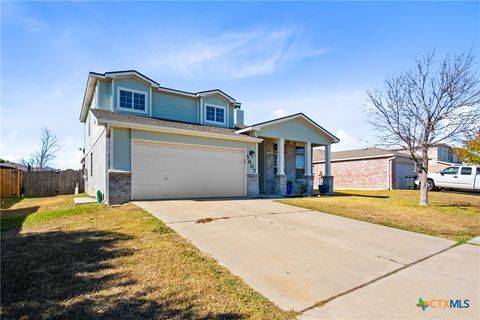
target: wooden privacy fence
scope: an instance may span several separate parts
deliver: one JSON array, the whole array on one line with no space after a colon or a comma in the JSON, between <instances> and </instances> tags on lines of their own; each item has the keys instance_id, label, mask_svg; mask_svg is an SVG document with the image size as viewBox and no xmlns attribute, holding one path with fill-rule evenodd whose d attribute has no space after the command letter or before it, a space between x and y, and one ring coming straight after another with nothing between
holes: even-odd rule
<instances>
[{"instance_id":1,"label":"wooden privacy fence","mask_svg":"<svg viewBox=\"0 0 480 320\"><path fill-rule=\"evenodd\" d=\"M63 171L38 171L22 172L21 176L21 189L25 196L50 196L62 194L74 194L77 183L79 188L79 193L84 192L83 170L65 170Z\"/></svg>"},{"instance_id":2,"label":"wooden privacy fence","mask_svg":"<svg viewBox=\"0 0 480 320\"><path fill-rule=\"evenodd\" d=\"M76 186L78 182L79 193L84 192L83 170L78 170L50 171L33 171L27 172L12 168L0 168L0 197L12 197L24 195L27 196L35 196L39 197L63 194L74 194Z\"/></svg>"},{"instance_id":3,"label":"wooden privacy fence","mask_svg":"<svg viewBox=\"0 0 480 320\"><path fill-rule=\"evenodd\" d=\"M0 168L0 197L12 197L19 196L21 192L21 171L17 169L11 168Z\"/></svg>"}]
</instances>

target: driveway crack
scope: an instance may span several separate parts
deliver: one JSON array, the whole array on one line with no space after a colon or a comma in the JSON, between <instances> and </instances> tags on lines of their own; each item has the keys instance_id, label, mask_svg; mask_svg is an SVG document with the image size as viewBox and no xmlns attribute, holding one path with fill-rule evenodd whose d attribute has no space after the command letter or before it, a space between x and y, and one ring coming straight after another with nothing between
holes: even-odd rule
<instances>
[{"instance_id":1,"label":"driveway crack","mask_svg":"<svg viewBox=\"0 0 480 320\"><path fill-rule=\"evenodd\" d=\"M328 303L338 298L353 292L370 285L380 280L388 277L398 272L413 266L417 264L433 257L449 250L459 245L458 243L453 245L432 254L405 265L404 266L387 273L383 275L373 279L367 282L350 289L335 295L331 297L315 303L311 306L299 311L299 314L301 314L312 309L323 306Z\"/></svg>"},{"instance_id":2,"label":"driveway crack","mask_svg":"<svg viewBox=\"0 0 480 320\"><path fill-rule=\"evenodd\" d=\"M237 215L225 216L213 218L212 217L208 217L192 219L176 221L165 223L168 225L172 224L185 223L195 222L196 223L207 223L216 220L221 220L238 218L249 217L256 217L274 215L290 214L294 214L306 212L310 212L310 210L302 210L304 211L288 212L283 212L277 213L279 212L263 213L257 214Z\"/></svg>"}]
</instances>

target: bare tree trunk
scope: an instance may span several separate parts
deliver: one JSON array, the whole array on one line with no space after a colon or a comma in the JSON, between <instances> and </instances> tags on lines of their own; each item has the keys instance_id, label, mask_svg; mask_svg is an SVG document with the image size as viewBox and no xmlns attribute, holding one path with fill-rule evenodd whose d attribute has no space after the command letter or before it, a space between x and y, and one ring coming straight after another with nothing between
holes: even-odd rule
<instances>
[{"instance_id":1,"label":"bare tree trunk","mask_svg":"<svg viewBox=\"0 0 480 320\"><path fill-rule=\"evenodd\" d=\"M425 145L422 148L422 160L421 173L420 194L420 200L419 205L424 206L428 206L428 149Z\"/></svg>"}]
</instances>

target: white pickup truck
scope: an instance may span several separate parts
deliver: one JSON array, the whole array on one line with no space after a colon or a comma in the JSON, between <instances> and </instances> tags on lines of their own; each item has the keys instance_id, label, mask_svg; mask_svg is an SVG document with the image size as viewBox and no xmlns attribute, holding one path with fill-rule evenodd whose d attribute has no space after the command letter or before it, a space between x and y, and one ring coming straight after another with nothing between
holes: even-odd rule
<instances>
[{"instance_id":1,"label":"white pickup truck","mask_svg":"<svg viewBox=\"0 0 480 320\"><path fill-rule=\"evenodd\" d=\"M449 189L454 189L476 191L480 191L480 166L464 165L458 165L449 167L437 173L428 173L428 190L432 190L440 188Z\"/></svg>"}]
</instances>

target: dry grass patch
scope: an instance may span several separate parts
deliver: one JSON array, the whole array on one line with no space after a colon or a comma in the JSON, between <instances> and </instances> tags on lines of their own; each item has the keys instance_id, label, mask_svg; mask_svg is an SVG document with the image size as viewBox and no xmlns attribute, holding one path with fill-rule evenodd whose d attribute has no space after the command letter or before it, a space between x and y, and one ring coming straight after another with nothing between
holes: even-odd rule
<instances>
[{"instance_id":1,"label":"dry grass patch","mask_svg":"<svg viewBox=\"0 0 480 320\"><path fill-rule=\"evenodd\" d=\"M480 196L440 192L429 192L429 207L422 207L418 205L419 191L407 190L372 191L362 191L354 190L337 192L335 197L307 198L301 198L278 201L283 203L374 223L411 231L423 233L463 242L480 235Z\"/></svg>"},{"instance_id":2,"label":"dry grass patch","mask_svg":"<svg viewBox=\"0 0 480 320\"><path fill-rule=\"evenodd\" d=\"M214 261L207 257L165 225L138 207L129 205L113 208L94 204L85 206L85 210L74 214L57 216L47 220L37 219L34 223L2 233L1 246L2 251L1 296L2 318L29 319L43 318L74 319L106 318L115 319L294 319L295 313L282 311ZM40 206L35 215L41 216L52 212L43 210L40 202L57 207L53 211L67 210L73 197L67 196L49 200L29 201L28 206ZM14 209L21 205L20 201L10 207Z\"/></svg>"}]
</instances>

